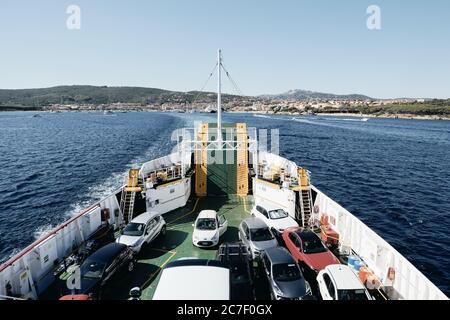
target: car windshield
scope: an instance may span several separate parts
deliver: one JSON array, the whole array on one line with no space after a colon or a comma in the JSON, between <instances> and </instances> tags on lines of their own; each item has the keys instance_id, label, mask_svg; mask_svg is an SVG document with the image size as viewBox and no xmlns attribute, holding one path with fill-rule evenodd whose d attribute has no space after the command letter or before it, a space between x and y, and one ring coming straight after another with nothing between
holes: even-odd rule
<instances>
[{"instance_id":1,"label":"car windshield","mask_svg":"<svg viewBox=\"0 0 450 320\"><path fill-rule=\"evenodd\" d=\"M84 262L80 268L81 276L84 278L101 278L103 274L106 265L103 262L95 261L89 259Z\"/></svg>"},{"instance_id":2,"label":"car windshield","mask_svg":"<svg viewBox=\"0 0 450 320\"><path fill-rule=\"evenodd\" d=\"M320 253L328 251L328 250L317 235L312 232L301 232L297 234L301 237L302 243L302 248L304 253L307 254Z\"/></svg>"},{"instance_id":3,"label":"car windshield","mask_svg":"<svg viewBox=\"0 0 450 320\"><path fill-rule=\"evenodd\" d=\"M196 228L199 230L213 230L217 229L217 226L216 219L212 218L201 218L197 220Z\"/></svg>"},{"instance_id":4,"label":"car windshield","mask_svg":"<svg viewBox=\"0 0 450 320\"><path fill-rule=\"evenodd\" d=\"M259 229L251 229L251 240L254 241L266 241L271 240L274 238L272 234L268 228L261 228Z\"/></svg>"},{"instance_id":5,"label":"car windshield","mask_svg":"<svg viewBox=\"0 0 450 320\"><path fill-rule=\"evenodd\" d=\"M339 300L369 300L364 289L358 289L354 290L338 290L338 296Z\"/></svg>"},{"instance_id":6,"label":"car windshield","mask_svg":"<svg viewBox=\"0 0 450 320\"><path fill-rule=\"evenodd\" d=\"M274 280L279 281L295 281L301 279L301 274L299 268L296 264L292 263L293 264L277 264L273 265L273 274Z\"/></svg>"},{"instance_id":7,"label":"car windshield","mask_svg":"<svg viewBox=\"0 0 450 320\"><path fill-rule=\"evenodd\" d=\"M282 209L277 209L279 210L275 210L269 211L269 215L270 219L277 220L275 219L280 219L288 217L288 214Z\"/></svg>"},{"instance_id":8,"label":"car windshield","mask_svg":"<svg viewBox=\"0 0 450 320\"><path fill-rule=\"evenodd\" d=\"M122 233L123 235L130 236L140 236L143 234L145 227L145 225L140 223L135 223L131 222L125 227Z\"/></svg>"}]
</instances>

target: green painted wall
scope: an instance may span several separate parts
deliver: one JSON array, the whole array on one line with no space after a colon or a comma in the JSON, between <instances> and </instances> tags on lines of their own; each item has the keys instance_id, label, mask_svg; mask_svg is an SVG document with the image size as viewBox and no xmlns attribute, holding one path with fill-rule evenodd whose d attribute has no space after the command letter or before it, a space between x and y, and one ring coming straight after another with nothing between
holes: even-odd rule
<instances>
[{"instance_id":1,"label":"green painted wall","mask_svg":"<svg viewBox=\"0 0 450 320\"><path fill-rule=\"evenodd\" d=\"M220 196L237 194L237 151L221 150L207 150L208 157L207 174L207 192L208 196ZM227 128L235 128L236 124L222 124L222 140L232 140L236 141L237 138L234 129L232 133L229 130L227 133ZM218 124L213 124L209 124L209 136L211 140L215 140L217 135L216 129Z\"/></svg>"}]
</instances>

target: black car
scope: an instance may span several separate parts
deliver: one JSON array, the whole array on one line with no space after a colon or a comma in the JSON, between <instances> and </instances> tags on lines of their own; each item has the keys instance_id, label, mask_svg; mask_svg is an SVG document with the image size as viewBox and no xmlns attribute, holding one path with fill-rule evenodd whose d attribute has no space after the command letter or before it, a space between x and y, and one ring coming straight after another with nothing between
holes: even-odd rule
<instances>
[{"instance_id":1,"label":"black car","mask_svg":"<svg viewBox=\"0 0 450 320\"><path fill-rule=\"evenodd\" d=\"M311 289L309 285L305 280L298 264L287 250L281 247L266 249L261 256L262 264L268 280L271 291L271 297L275 300L296 300L311 299Z\"/></svg>"},{"instance_id":2,"label":"black car","mask_svg":"<svg viewBox=\"0 0 450 320\"><path fill-rule=\"evenodd\" d=\"M105 246L104 246L85 259L80 268L80 279L78 288L70 290L69 294L79 294L90 295L95 298L100 298L102 289L108 281L115 275L124 269L131 273L134 269L135 259L132 249L124 244L116 243L111 243Z\"/></svg>"},{"instance_id":3,"label":"black car","mask_svg":"<svg viewBox=\"0 0 450 320\"><path fill-rule=\"evenodd\" d=\"M253 272L251 256L246 246L240 242L235 243L224 243L218 248L217 259L220 261L230 269L231 281L231 300L254 300L255 296L253 290Z\"/></svg>"}]
</instances>

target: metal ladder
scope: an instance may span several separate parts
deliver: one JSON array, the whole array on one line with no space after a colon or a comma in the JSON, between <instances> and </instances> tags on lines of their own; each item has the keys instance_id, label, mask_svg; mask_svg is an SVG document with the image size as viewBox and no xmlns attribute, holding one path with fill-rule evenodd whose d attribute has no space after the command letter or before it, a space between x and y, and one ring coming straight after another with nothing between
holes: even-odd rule
<instances>
[{"instance_id":1,"label":"metal ladder","mask_svg":"<svg viewBox=\"0 0 450 320\"><path fill-rule=\"evenodd\" d=\"M301 215L302 226L306 228L311 226L310 225L312 212L312 204L311 189L310 188L306 189L299 190Z\"/></svg>"},{"instance_id":2,"label":"metal ladder","mask_svg":"<svg viewBox=\"0 0 450 320\"><path fill-rule=\"evenodd\" d=\"M123 188L121 197L120 208L122 216L122 221L124 221L126 225L127 224L133 219L133 213L134 209L135 197L136 192L132 191L127 191L126 188Z\"/></svg>"},{"instance_id":3,"label":"metal ladder","mask_svg":"<svg viewBox=\"0 0 450 320\"><path fill-rule=\"evenodd\" d=\"M142 192L141 182L143 184L143 179L139 175L139 169L130 169L129 174L126 185L123 187L121 197L120 206L120 210L122 219L121 224L128 224L133 218L135 200L136 192Z\"/></svg>"},{"instance_id":4,"label":"metal ladder","mask_svg":"<svg viewBox=\"0 0 450 320\"><path fill-rule=\"evenodd\" d=\"M310 184L309 173L306 169L302 168L298 168L298 179L299 187L298 191L300 208L302 227L307 228L311 226L312 214L312 208L313 206L312 201L312 197Z\"/></svg>"}]
</instances>

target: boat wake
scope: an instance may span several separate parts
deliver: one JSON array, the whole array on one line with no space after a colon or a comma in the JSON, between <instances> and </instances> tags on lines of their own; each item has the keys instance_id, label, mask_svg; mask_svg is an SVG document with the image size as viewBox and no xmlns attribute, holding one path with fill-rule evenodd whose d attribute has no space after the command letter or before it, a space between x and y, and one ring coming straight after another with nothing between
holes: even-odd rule
<instances>
[{"instance_id":1,"label":"boat wake","mask_svg":"<svg viewBox=\"0 0 450 320\"><path fill-rule=\"evenodd\" d=\"M166 142L168 137L170 141L170 129L168 128L167 132L160 135L161 139L154 141L150 147L142 154L134 158L127 163L122 171L113 173L104 180L94 184L88 188L88 191L83 200L72 204L66 214L69 218L79 213L91 205L110 195L117 190L122 187L130 169L139 168L146 162L164 155L170 153L173 146ZM180 117L183 121L185 125L189 121Z\"/></svg>"},{"instance_id":2,"label":"boat wake","mask_svg":"<svg viewBox=\"0 0 450 320\"><path fill-rule=\"evenodd\" d=\"M48 225L43 225L38 227L34 232L33 235L35 239L36 240L37 240L42 237L50 233L55 226L54 226L50 224L46 224Z\"/></svg>"},{"instance_id":3,"label":"boat wake","mask_svg":"<svg viewBox=\"0 0 450 320\"><path fill-rule=\"evenodd\" d=\"M255 114L252 116L262 118L266 118L270 119L273 118L267 115L259 114Z\"/></svg>"},{"instance_id":4,"label":"boat wake","mask_svg":"<svg viewBox=\"0 0 450 320\"><path fill-rule=\"evenodd\" d=\"M368 118L335 118L320 118L321 122L322 120L329 121L344 121L361 122L366 122L370 119Z\"/></svg>"}]
</instances>

